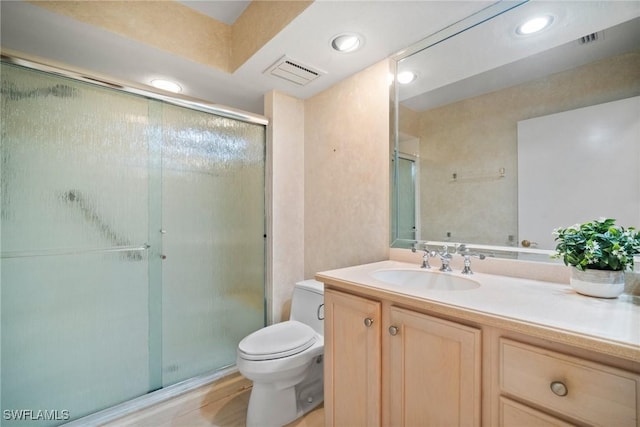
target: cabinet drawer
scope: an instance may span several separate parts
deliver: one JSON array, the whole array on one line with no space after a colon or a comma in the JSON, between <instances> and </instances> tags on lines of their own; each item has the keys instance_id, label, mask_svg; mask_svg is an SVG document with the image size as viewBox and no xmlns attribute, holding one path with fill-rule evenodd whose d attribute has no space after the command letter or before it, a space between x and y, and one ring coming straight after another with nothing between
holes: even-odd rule
<instances>
[{"instance_id":1,"label":"cabinet drawer","mask_svg":"<svg viewBox=\"0 0 640 427\"><path fill-rule=\"evenodd\" d=\"M588 424L607 426L636 426L638 415L638 389L640 385L640 376L632 373L502 338L500 338L500 386L503 392ZM551 387L554 383L555 392Z\"/></svg>"},{"instance_id":2,"label":"cabinet drawer","mask_svg":"<svg viewBox=\"0 0 640 427\"><path fill-rule=\"evenodd\" d=\"M500 427L572 427L573 425L546 414L523 405L506 398L500 396Z\"/></svg>"}]
</instances>

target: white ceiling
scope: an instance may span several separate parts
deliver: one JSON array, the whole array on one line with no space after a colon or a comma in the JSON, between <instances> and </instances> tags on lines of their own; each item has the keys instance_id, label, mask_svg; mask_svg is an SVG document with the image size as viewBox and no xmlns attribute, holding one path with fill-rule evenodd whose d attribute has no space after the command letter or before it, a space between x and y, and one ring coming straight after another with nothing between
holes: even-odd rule
<instances>
[{"instance_id":1,"label":"white ceiling","mask_svg":"<svg viewBox=\"0 0 640 427\"><path fill-rule=\"evenodd\" d=\"M221 104L259 114L263 114L263 94L275 89L299 98L305 99L466 17L491 5L495 1L423 0L353 1L317 0L232 74L227 73L49 11L20 0L0 0L1 27L0 40L2 47L123 80L145 85L154 78L165 78L180 81L184 94L207 102ZM440 75L436 88L446 87L454 80L465 80L478 73L500 65L511 63L538 51L582 35L591 28L609 26L640 14L640 1L564 1L532 0L487 25L483 25L469 32L471 37L454 39L462 43L454 48L430 49L429 64L439 64L439 69L431 71ZM509 32L493 24L512 29L517 23L509 17L523 15L526 10L539 11L549 6L554 8L556 33L548 32L543 41L530 39L526 48L517 44ZM326 73L304 87L262 73L283 55ZM179 2L228 24L232 24L248 5L248 1L201 1ZM346 31L359 33L365 37L364 47L355 53L343 54L330 49L331 37ZM412 98L416 108L424 108L424 98L420 98L426 79L417 80L416 89L403 88L403 98Z\"/></svg>"},{"instance_id":2,"label":"white ceiling","mask_svg":"<svg viewBox=\"0 0 640 427\"><path fill-rule=\"evenodd\" d=\"M304 99L316 94L349 76L370 66L427 36L489 5L493 1L329 1L317 0L232 74L226 73L55 13L20 0L4 1L0 3L2 47L131 82L146 84L153 78L168 78L180 81L185 95L259 114L263 113L263 95L273 89ZM285 54L295 60L327 73L303 88L286 81L261 73ZM187 1L183 3L226 22L232 22L247 5L244 1ZM346 30L364 35L365 43L363 48L351 54L343 54L333 51L329 44L333 36Z\"/></svg>"}]
</instances>

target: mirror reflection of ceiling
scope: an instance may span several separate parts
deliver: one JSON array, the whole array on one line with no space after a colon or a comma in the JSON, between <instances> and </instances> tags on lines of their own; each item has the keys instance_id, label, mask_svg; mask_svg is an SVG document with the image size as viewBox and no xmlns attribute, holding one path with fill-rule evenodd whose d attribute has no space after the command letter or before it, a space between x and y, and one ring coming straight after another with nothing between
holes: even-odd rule
<instances>
[{"instance_id":1,"label":"mirror reflection of ceiling","mask_svg":"<svg viewBox=\"0 0 640 427\"><path fill-rule=\"evenodd\" d=\"M399 98L402 105L416 111L423 111L471 97L499 90L554 73L574 68L602 58L638 49L640 45L640 26L637 20L628 19L640 16L640 1L604 2L550 2L529 2L454 37L400 61L398 71L414 71L419 77L409 85L400 85ZM546 14L554 16L552 26L538 34L523 36L516 34L516 27L528 17ZM582 37L594 34L597 40L582 44ZM466 52L464 55L451 55L452 51Z\"/></svg>"}]
</instances>

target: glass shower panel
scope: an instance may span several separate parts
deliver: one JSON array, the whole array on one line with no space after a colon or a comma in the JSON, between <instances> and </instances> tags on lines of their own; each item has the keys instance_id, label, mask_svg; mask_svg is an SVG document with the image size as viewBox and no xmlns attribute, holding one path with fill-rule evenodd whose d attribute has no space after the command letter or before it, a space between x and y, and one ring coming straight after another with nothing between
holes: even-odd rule
<instances>
[{"instance_id":1,"label":"glass shower panel","mask_svg":"<svg viewBox=\"0 0 640 427\"><path fill-rule=\"evenodd\" d=\"M163 384L168 385L207 371L211 371L235 363L237 344L245 335L264 326L264 188L265 136L264 126L245 123L205 113L201 113L165 104L163 111L163 195L162 199L163 245L163 333Z\"/></svg>"},{"instance_id":2,"label":"glass shower panel","mask_svg":"<svg viewBox=\"0 0 640 427\"><path fill-rule=\"evenodd\" d=\"M147 125L148 103L145 99L12 65L2 64L1 178L2 182L1 219L2 230L1 303L1 334L2 410L66 410L73 419L145 393L149 390L148 317L148 275L146 245L148 238L148 146ZM49 423L38 421L39 426L61 423L54 420ZM15 425L30 425L22 421L15 421Z\"/></svg>"},{"instance_id":3,"label":"glass shower panel","mask_svg":"<svg viewBox=\"0 0 640 427\"><path fill-rule=\"evenodd\" d=\"M148 392L147 312L142 305L146 305L147 287L146 255L140 259L130 259L127 252L13 258L2 260L2 411L33 410L33 415L24 415L26 421L3 419L2 426L56 425L68 418L75 419ZM31 419L40 410L56 413L49 423Z\"/></svg>"}]
</instances>

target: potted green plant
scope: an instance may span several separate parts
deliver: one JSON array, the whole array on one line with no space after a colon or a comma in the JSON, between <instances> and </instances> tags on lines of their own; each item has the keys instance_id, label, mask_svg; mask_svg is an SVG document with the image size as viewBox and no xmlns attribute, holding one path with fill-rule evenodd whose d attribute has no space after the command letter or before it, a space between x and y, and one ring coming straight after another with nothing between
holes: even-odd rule
<instances>
[{"instance_id":1,"label":"potted green plant","mask_svg":"<svg viewBox=\"0 0 640 427\"><path fill-rule=\"evenodd\" d=\"M640 233L632 227L625 228L615 224L615 219L603 218L554 230L556 244L556 252L552 257L563 259L565 264L573 267L571 277L571 285L578 292L586 295L609 298L618 297L624 290L624 271L633 268L634 256L640 253Z\"/></svg>"}]
</instances>

